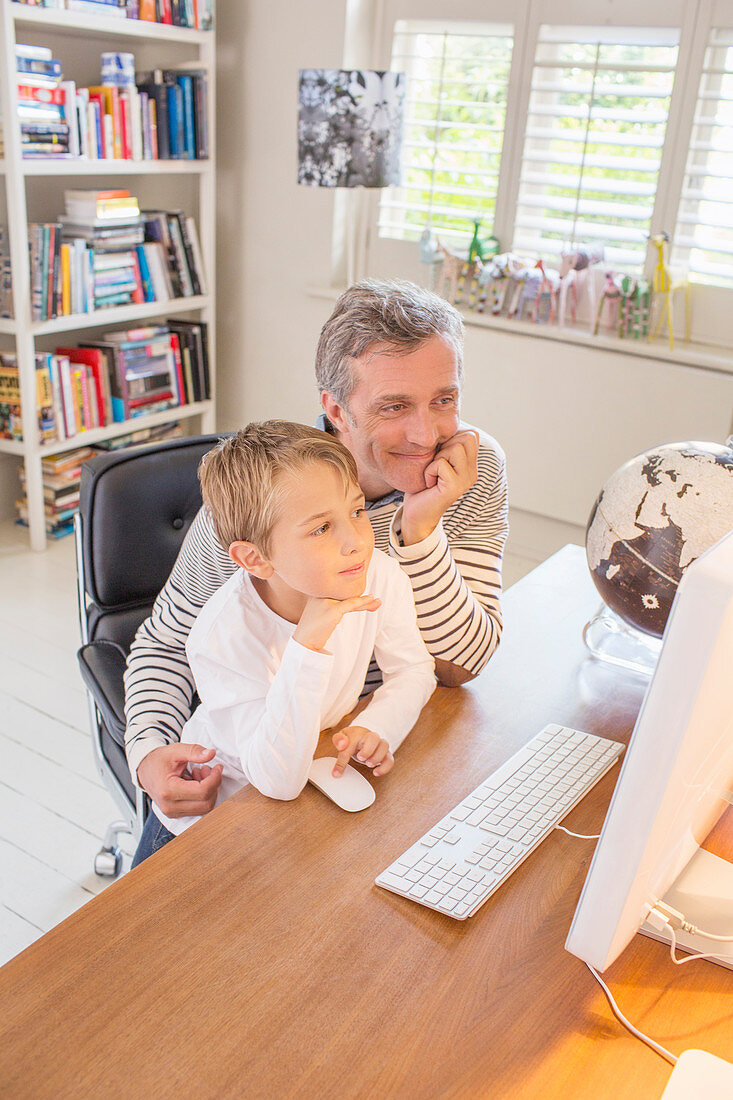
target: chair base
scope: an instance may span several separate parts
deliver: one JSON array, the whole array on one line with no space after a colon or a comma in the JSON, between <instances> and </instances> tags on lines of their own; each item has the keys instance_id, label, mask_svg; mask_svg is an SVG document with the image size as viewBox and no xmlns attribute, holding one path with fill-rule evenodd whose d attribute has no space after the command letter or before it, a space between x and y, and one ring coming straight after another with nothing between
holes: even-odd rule
<instances>
[{"instance_id":1,"label":"chair base","mask_svg":"<svg viewBox=\"0 0 733 1100\"><path fill-rule=\"evenodd\" d=\"M131 836L133 832L128 823L119 820L114 822L107 828L102 846L94 858L94 870L97 875L107 877L118 877L122 867L122 853L117 843L117 838L120 833L127 833Z\"/></svg>"}]
</instances>

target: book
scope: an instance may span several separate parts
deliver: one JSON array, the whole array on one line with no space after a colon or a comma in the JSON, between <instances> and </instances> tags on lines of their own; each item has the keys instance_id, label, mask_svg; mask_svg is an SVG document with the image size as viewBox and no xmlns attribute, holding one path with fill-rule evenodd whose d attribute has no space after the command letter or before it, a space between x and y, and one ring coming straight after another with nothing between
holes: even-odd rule
<instances>
[{"instance_id":1,"label":"book","mask_svg":"<svg viewBox=\"0 0 733 1100\"><path fill-rule=\"evenodd\" d=\"M112 422L117 423L129 418L129 399L126 382L126 378L116 345L103 341L89 341L82 344L82 348L93 348L99 350L104 357L106 374L109 381L110 401L112 416Z\"/></svg>"},{"instance_id":2,"label":"book","mask_svg":"<svg viewBox=\"0 0 733 1100\"><path fill-rule=\"evenodd\" d=\"M19 375L16 356L4 353L0 358L0 438L20 441L23 437L22 428Z\"/></svg>"},{"instance_id":3,"label":"book","mask_svg":"<svg viewBox=\"0 0 733 1100\"><path fill-rule=\"evenodd\" d=\"M182 97L183 135L181 155L186 159L196 159L196 143L193 77L187 74L182 74L177 77L177 82L182 92Z\"/></svg>"},{"instance_id":4,"label":"book","mask_svg":"<svg viewBox=\"0 0 733 1100\"><path fill-rule=\"evenodd\" d=\"M82 365L86 366L90 369L93 381L94 400L96 405L98 426L105 426L113 422L110 381L107 368L107 360L100 349L92 347L59 347L55 349L56 356L65 356L77 366Z\"/></svg>"},{"instance_id":5,"label":"book","mask_svg":"<svg viewBox=\"0 0 733 1100\"><path fill-rule=\"evenodd\" d=\"M183 90L176 81L167 84L167 95L169 122L169 135L170 159L185 159L185 151L184 120Z\"/></svg>"},{"instance_id":6,"label":"book","mask_svg":"<svg viewBox=\"0 0 733 1100\"><path fill-rule=\"evenodd\" d=\"M180 211L174 211L168 216L176 222L176 235L180 240L184 255L186 267L192 295L200 295L201 287L192 246L188 231L185 215Z\"/></svg>"},{"instance_id":7,"label":"book","mask_svg":"<svg viewBox=\"0 0 733 1100\"><path fill-rule=\"evenodd\" d=\"M182 363L187 392L192 395L189 399L193 401L207 400L210 395L210 374L207 325L203 322L192 322L170 317L166 322L172 333L176 333L179 340Z\"/></svg>"},{"instance_id":8,"label":"book","mask_svg":"<svg viewBox=\"0 0 733 1100\"><path fill-rule=\"evenodd\" d=\"M53 57L51 47L30 45L28 44L16 43L15 49L16 59L16 64L18 58L24 59L41 60L52 60Z\"/></svg>"},{"instance_id":9,"label":"book","mask_svg":"<svg viewBox=\"0 0 733 1100\"><path fill-rule=\"evenodd\" d=\"M16 56L16 68L19 73L33 73L51 76L61 78L61 61L52 57L43 59L24 56Z\"/></svg>"},{"instance_id":10,"label":"book","mask_svg":"<svg viewBox=\"0 0 733 1100\"><path fill-rule=\"evenodd\" d=\"M141 211L141 216L143 221L146 241L152 241L157 242L162 246L167 278L171 288L170 297L183 297L180 275L177 266L166 213L162 211Z\"/></svg>"},{"instance_id":11,"label":"book","mask_svg":"<svg viewBox=\"0 0 733 1100\"><path fill-rule=\"evenodd\" d=\"M179 277L183 297L194 296L194 286L189 269L179 221L175 214L167 214L168 228L177 273Z\"/></svg>"},{"instance_id":12,"label":"book","mask_svg":"<svg viewBox=\"0 0 733 1100\"><path fill-rule=\"evenodd\" d=\"M79 217L83 221L101 222L139 218L140 212L138 200L125 189L111 190L64 190L66 215Z\"/></svg>"}]
</instances>

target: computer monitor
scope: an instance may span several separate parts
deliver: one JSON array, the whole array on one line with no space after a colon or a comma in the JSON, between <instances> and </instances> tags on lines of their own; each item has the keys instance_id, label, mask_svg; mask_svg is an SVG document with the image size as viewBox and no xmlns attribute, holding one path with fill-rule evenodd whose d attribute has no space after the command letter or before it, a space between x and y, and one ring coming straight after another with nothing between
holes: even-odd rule
<instances>
[{"instance_id":1,"label":"computer monitor","mask_svg":"<svg viewBox=\"0 0 733 1100\"><path fill-rule=\"evenodd\" d=\"M639 930L660 940L671 939L652 913L652 925L645 920L661 900L702 931L733 937L733 865L700 847L732 798L733 776L733 531L689 565L679 585L664 634L662 650L640 711L566 943L567 949L602 973L620 954ZM678 946L689 952L715 952L715 961L733 969L733 942L723 943L682 932L676 934Z\"/></svg>"}]
</instances>

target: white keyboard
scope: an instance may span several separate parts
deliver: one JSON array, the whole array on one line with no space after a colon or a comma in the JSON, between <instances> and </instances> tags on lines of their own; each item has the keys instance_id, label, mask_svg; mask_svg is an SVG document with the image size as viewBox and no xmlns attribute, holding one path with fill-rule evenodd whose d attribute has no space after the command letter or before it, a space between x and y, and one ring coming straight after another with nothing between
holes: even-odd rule
<instances>
[{"instance_id":1,"label":"white keyboard","mask_svg":"<svg viewBox=\"0 0 733 1100\"><path fill-rule=\"evenodd\" d=\"M495 891L614 764L625 747L621 744L558 725L548 725L488 778L375 879L377 885L459 920L470 918Z\"/></svg>"}]
</instances>

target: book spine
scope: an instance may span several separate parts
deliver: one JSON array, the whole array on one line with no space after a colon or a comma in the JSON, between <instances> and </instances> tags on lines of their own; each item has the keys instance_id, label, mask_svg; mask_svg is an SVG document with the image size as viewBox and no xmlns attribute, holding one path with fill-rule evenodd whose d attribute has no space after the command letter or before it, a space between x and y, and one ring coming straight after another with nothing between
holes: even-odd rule
<instances>
[{"instance_id":1,"label":"book spine","mask_svg":"<svg viewBox=\"0 0 733 1100\"><path fill-rule=\"evenodd\" d=\"M170 159L185 159L183 107L183 93L179 83L167 84L169 119Z\"/></svg>"},{"instance_id":2,"label":"book spine","mask_svg":"<svg viewBox=\"0 0 733 1100\"><path fill-rule=\"evenodd\" d=\"M52 88L40 88L25 84L19 83L17 89L18 100L25 100L29 104L37 103L44 105L56 105L63 106L65 103L65 93L63 89L63 85Z\"/></svg>"},{"instance_id":3,"label":"book spine","mask_svg":"<svg viewBox=\"0 0 733 1100\"><path fill-rule=\"evenodd\" d=\"M183 241L178 220L175 214L169 214L167 218L169 231L176 268L180 280L183 296L194 296L193 284L189 273Z\"/></svg>"},{"instance_id":4,"label":"book spine","mask_svg":"<svg viewBox=\"0 0 733 1100\"><path fill-rule=\"evenodd\" d=\"M70 245L67 243L62 243L60 248L61 258L61 277L62 283L61 306L60 312L62 316L67 316L71 314L71 268Z\"/></svg>"},{"instance_id":5,"label":"book spine","mask_svg":"<svg viewBox=\"0 0 733 1100\"><path fill-rule=\"evenodd\" d=\"M93 426L87 373L84 364L76 366L73 370L73 375L78 391L78 399L80 402L82 430L87 430Z\"/></svg>"},{"instance_id":6,"label":"book spine","mask_svg":"<svg viewBox=\"0 0 733 1100\"><path fill-rule=\"evenodd\" d=\"M193 82L190 75L180 75L177 82L182 91L183 119L183 139L182 156L186 159L196 159L196 138L195 133L194 110Z\"/></svg>"},{"instance_id":7,"label":"book spine","mask_svg":"<svg viewBox=\"0 0 733 1100\"><path fill-rule=\"evenodd\" d=\"M64 116L68 126L69 142L69 152L72 157L79 157L81 151L80 144L76 98L76 88L75 81L63 81L60 87L64 94L64 101L63 106Z\"/></svg>"},{"instance_id":8,"label":"book spine","mask_svg":"<svg viewBox=\"0 0 733 1100\"><path fill-rule=\"evenodd\" d=\"M71 438L77 433L76 419L74 409L74 398L71 380L71 370L69 358L65 356L61 356L58 360L65 419L66 435L67 439Z\"/></svg>"},{"instance_id":9,"label":"book spine","mask_svg":"<svg viewBox=\"0 0 733 1100\"><path fill-rule=\"evenodd\" d=\"M56 431L57 437L61 442L67 438L66 431L65 417L59 372L58 356L52 354L49 361L49 370L55 415Z\"/></svg>"},{"instance_id":10,"label":"book spine","mask_svg":"<svg viewBox=\"0 0 733 1100\"><path fill-rule=\"evenodd\" d=\"M186 218L181 212L176 212L175 216L178 224L194 296L195 295L201 295L202 289L194 251L192 241L189 235L189 229L188 222L193 219Z\"/></svg>"},{"instance_id":11,"label":"book spine","mask_svg":"<svg viewBox=\"0 0 733 1100\"><path fill-rule=\"evenodd\" d=\"M196 155L198 159L208 159L209 155L208 96L208 81L205 73L199 73L194 78L195 121L196 129Z\"/></svg>"}]
</instances>

